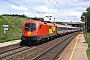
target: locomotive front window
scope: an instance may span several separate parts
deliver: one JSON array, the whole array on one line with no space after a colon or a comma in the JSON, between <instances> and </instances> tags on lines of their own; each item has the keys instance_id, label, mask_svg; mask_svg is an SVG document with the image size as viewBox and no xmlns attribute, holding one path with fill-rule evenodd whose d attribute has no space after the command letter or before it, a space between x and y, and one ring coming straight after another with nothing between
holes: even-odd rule
<instances>
[{"instance_id":1,"label":"locomotive front window","mask_svg":"<svg viewBox=\"0 0 90 60\"><path fill-rule=\"evenodd\" d=\"M25 30L30 30L31 31L36 30L36 24L35 23L31 23L29 24L25 24Z\"/></svg>"}]
</instances>

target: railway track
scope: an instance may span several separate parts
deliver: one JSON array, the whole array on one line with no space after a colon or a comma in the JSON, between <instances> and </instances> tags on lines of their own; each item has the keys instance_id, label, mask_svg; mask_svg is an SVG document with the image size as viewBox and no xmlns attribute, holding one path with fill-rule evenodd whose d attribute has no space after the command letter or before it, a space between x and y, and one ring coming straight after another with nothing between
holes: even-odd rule
<instances>
[{"instance_id":1,"label":"railway track","mask_svg":"<svg viewBox=\"0 0 90 60\"><path fill-rule=\"evenodd\" d=\"M17 44L15 44L3 47L0 47L0 55L6 52L17 49L21 47L19 43Z\"/></svg>"},{"instance_id":2,"label":"railway track","mask_svg":"<svg viewBox=\"0 0 90 60\"><path fill-rule=\"evenodd\" d=\"M66 38L61 41L52 47L48 49L42 53L38 55L38 56L32 59L33 60L55 60L55 59L64 49L69 43L77 34L78 33L74 34L73 34Z\"/></svg>"},{"instance_id":3,"label":"railway track","mask_svg":"<svg viewBox=\"0 0 90 60\"><path fill-rule=\"evenodd\" d=\"M31 46L32 47L24 46L22 47L18 44L16 44L14 45L9 46L5 47L2 47L1 51L0 49L0 60L2 60L6 58L19 53L29 49L33 47ZM2 52L2 49L6 49L7 49L7 50L3 50ZM11 48L9 49L6 48ZM13 47L13 48L12 49L12 47Z\"/></svg>"},{"instance_id":4,"label":"railway track","mask_svg":"<svg viewBox=\"0 0 90 60\"><path fill-rule=\"evenodd\" d=\"M69 34L61 37L54 40L52 40L54 41L52 45L52 42L52 41L47 43L41 45L34 48L32 47L34 46L26 47L27 46L19 47L20 46L16 45L18 47L13 48L10 50L11 49L6 50L5 49L4 47L2 50L0 50L0 54L1 52L0 56L0 60L6 59L7 60L13 60L11 59L18 60L29 60L27 59L34 60L51 60L55 59L56 56L62 52L62 51L71 40L69 40L69 39L73 39L74 36L78 34L76 33L71 33L73 34ZM53 48L55 47L56 45L58 49ZM58 42L58 45L57 42L57 41L61 41L59 42L61 43ZM73 35L73 37L71 38L70 37ZM4 51L2 51L3 49L4 49ZM68 40L66 41L67 38ZM65 43L68 42L67 44ZM56 40L56 44L55 42ZM51 45L49 45L50 43ZM67 42L64 42L65 41ZM62 47L63 46L65 47ZM31 49L32 48L34 49Z\"/></svg>"}]
</instances>

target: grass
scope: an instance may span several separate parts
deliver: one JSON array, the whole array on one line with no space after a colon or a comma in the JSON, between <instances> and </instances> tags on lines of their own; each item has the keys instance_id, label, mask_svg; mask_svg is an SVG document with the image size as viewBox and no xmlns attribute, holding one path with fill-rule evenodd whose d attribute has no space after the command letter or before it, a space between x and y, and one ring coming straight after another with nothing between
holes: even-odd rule
<instances>
[{"instance_id":1,"label":"grass","mask_svg":"<svg viewBox=\"0 0 90 60\"><path fill-rule=\"evenodd\" d=\"M13 40L20 39L20 38L22 34L22 27L24 23L27 19L28 18L23 18L22 16L22 18L17 16L11 17L13 16L0 16L0 43ZM4 24L9 25L8 30L7 30L5 35L4 33L4 29L3 25L6 25Z\"/></svg>"},{"instance_id":2,"label":"grass","mask_svg":"<svg viewBox=\"0 0 90 60\"><path fill-rule=\"evenodd\" d=\"M87 37L86 39L86 34L84 34L86 42L88 43L88 48L86 52L87 52L88 60L90 60L90 33L87 33Z\"/></svg>"}]
</instances>

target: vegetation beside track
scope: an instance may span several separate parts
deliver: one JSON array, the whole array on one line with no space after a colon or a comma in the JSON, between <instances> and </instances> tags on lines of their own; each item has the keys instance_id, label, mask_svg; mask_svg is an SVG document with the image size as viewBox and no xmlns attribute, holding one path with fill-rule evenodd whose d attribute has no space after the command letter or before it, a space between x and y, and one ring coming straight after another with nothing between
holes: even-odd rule
<instances>
[{"instance_id":1,"label":"vegetation beside track","mask_svg":"<svg viewBox=\"0 0 90 60\"><path fill-rule=\"evenodd\" d=\"M90 60L90 33L87 33L87 37L86 39L86 34L84 34L86 42L88 43L88 47L87 52L88 60Z\"/></svg>"},{"instance_id":2,"label":"vegetation beside track","mask_svg":"<svg viewBox=\"0 0 90 60\"><path fill-rule=\"evenodd\" d=\"M1 16L0 14L0 43L3 42L9 41L13 40L20 39L20 38L22 34L21 29L23 25L23 23L29 18L24 17L14 16L15 17L11 16ZM4 29L3 25L9 25L8 29L4 35Z\"/></svg>"}]
</instances>

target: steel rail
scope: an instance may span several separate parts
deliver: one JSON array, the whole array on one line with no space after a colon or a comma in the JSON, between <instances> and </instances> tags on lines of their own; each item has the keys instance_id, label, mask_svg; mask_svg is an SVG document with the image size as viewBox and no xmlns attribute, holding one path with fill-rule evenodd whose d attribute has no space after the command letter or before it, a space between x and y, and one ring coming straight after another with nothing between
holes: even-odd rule
<instances>
[{"instance_id":1,"label":"steel rail","mask_svg":"<svg viewBox=\"0 0 90 60\"><path fill-rule=\"evenodd\" d=\"M0 55L13 50L23 47L19 45L21 44L17 43L19 44L15 44L3 47L0 47Z\"/></svg>"},{"instance_id":2,"label":"steel rail","mask_svg":"<svg viewBox=\"0 0 90 60\"><path fill-rule=\"evenodd\" d=\"M0 60L4 59L8 57L22 52L31 48L33 47L21 47L23 48L14 49L16 50L9 51L5 53L0 55ZM10 52L11 52L11 53L10 54Z\"/></svg>"},{"instance_id":3,"label":"steel rail","mask_svg":"<svg viewBox=\"0 0 90 60\"><path fill-rule=\"evenodd\" d=\"M69 43L77 34L72 34L74 35L71 35L58 43L52 47L48 49L41 54L31 60L53 60L58 56L56 55L60 54L63 50ZM60 45L60 50L59 48ZM67 43L66 44L66 42L67 42ZM56 48L57 48L57 49L56 50Z\"/></svg>"}]
</instances>

